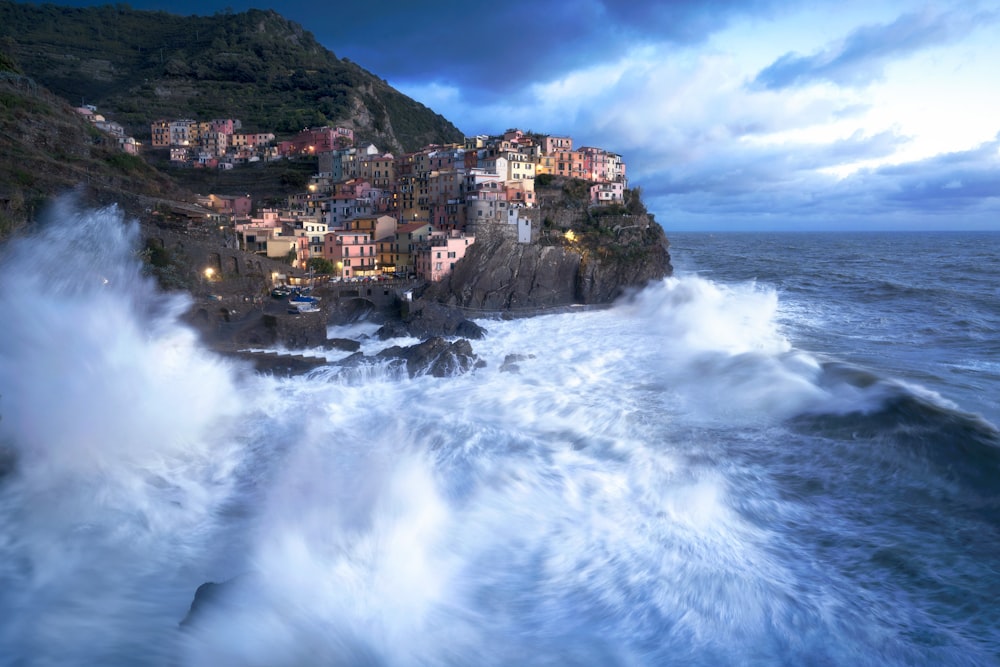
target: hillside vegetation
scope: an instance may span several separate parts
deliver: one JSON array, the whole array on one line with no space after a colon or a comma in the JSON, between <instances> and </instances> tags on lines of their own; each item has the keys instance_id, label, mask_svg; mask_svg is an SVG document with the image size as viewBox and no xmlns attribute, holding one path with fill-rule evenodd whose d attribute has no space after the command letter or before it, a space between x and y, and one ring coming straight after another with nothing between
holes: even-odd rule
<instances>
[{"instance_id":1,"label":"hillside vegetation","mask_svg":"<svg viewBox=\"0 0 1000 667\"><path fill-rule=\"evenodd\" d=\"M12 59L0 52L0 240L4 239L36 215L52 195L71 189L78 189L85 198L95 204L117 202L131 211L145 210L161 199L182 200L189 197L168 178L138 157L122 153L114 140L97 130L62 99L52 94L30 77L24 75Z\"/></svg>"},{"instance_id":2,"label":"hillside vegetation","mask_svg":"<svg viewBox=\"0 0 1000 667\"><path fill-rule=\"evenodd\" d=\"M339 125L353 128L359 141L371 141L384 150L414 150L427 144L461 141L463 134L443 117L392 88L383 80L326 49L307 30L270 10L183 17L162 12L138 11L123 4L81 8L21 4L0 0L0 49L10 54L35 81L75 104L94 104L140 139L148 138L150 122L159 118L239 118L248 130L291 134L308 126Z\"/></svg>"}]
</instances>

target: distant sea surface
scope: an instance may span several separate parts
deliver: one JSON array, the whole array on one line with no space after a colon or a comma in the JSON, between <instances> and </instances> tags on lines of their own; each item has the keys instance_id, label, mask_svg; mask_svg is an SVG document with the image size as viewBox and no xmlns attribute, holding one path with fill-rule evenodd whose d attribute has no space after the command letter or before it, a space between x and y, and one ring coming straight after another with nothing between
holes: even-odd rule
<instances>
[{"instance_id":1,"label":"distant sea surface","mask_svg":"<svg viewBox=\"0 0 1000 667\"><path fill-rule=\"evenodd\" d=\"M956 402L963 409L981 414L995 424L1000 423L1000 233L980 232L764 233L670 234L672 257L680 275L694 274L723 283L756 282L762 289L775 289L779 302L777 319L793 346L821 355L869 367L887 375L927 387Z\"/></svg>"},{"instance_id":2,"label":"distant sea surface","mask_svg":"<svg viewBox=\"0 0 1000 667\"><path fill-rule=\"evenodd\" d=\"M344 352L308 350L332 363L302 377L265 377L206 349L180 321L188 297L157 292L135 255L141 239L116 209L87 210L65 200L35 236L9 245L0 259L0 448L14 468L0 478L0 665L339 665L436 666L999 665L1000 653L1000 234L670 234L676 274L604 310L510 321L480 320L489 333L472 345L486 366L454 378L409 377L385 365L347 371L335 365ZM366 355L408 340L379 341L376 323L361 321L328 333L358 339ZM182 626L198 587L208 581L201 604Z\"/></svg>"}]
</instances>

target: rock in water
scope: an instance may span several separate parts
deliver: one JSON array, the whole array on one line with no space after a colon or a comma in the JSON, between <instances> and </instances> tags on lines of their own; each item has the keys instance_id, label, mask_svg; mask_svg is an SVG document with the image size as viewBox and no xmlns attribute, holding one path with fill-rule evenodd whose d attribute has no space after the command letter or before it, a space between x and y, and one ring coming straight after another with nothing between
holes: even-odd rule
<instances>
[{"instance_id":1,"label":"rock in water","mask_svg":"<svg viewBox=\"0 0 1000 667\"><path fill-rule=\"evenodd\" d=\"M398 359L405 362L407 372L411 378L421 375L429 374L435 377L448 377L468 372L485 364L475 354L468 340L462 339L450 343L442 337L433 337L418 344L404 348L397 346L385 349L376 356L380 358Z\"/></svg>"},{"instance_id":2,"label":"rock in water","mask_svg":"<svg viewBox=\"0 0 1000 667\"><path fill-rule=\"evenodd\" d=\"M409 335L418 338L425 338L439 336L457 336L468 339L481 339L488 333L485 329L467 318L463 312L453 307L448 307L427 299L419 299L411 305L408 315L403 319Z\"/></svg>"}]
</instances>

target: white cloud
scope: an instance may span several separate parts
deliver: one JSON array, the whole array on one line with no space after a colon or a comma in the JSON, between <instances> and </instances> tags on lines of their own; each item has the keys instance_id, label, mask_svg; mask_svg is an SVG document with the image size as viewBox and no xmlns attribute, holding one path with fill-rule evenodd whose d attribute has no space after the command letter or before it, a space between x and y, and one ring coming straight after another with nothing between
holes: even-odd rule
<instances>
[{"instance_id":1,"label":"white cloud","mask_svg":"<svg viewBox=\"0 0 1000 667\"><path fill-rule=\"evenodd\" d=\"M762 200L775 207L814 212L833 200L819 195L853 174L874 173L882 166L921 163L937 155L970 150L994 138L1000 128L1000 88L992 84L1000 39L983 29L963 41L918 52L908 51L896 61L880 61L882 80L862 88L846 88L827 82L777 90L752 90L748 84L758 71L790 48L776 36L808 22L811 10L803 10L765 25L737 26L726 33L734 37L729 45L719 36L706 46L642 45L611 62L596 62L477 107L469 107L458 89L435 84L404 90L454 121L467 133L494 133L508 127L573 136L579 144L602 146L625 155L631 182L673 208L682 203L700 210L740 210L758 216ZM894 14L883 6L880 14L858 12L852 23L848 11L836 18L843 34L864 23L891 23ZM810 41L796 33L797 47L813 53L829 42L829 32L815 28ZM857 205L876 206L878 190L869 190ZM813 22L831 14L826 6L811 13ZM724 204L711 199L729 198Z\"/></svg>"}]
</instances>

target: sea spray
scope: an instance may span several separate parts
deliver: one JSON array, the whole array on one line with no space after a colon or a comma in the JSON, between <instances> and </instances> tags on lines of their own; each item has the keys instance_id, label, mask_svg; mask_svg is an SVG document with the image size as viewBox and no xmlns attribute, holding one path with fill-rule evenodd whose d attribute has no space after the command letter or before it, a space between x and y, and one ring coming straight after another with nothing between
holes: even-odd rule
<instances>
[{"instance_id":1,"label":"sea spray","mask_svg":"<svg viewBox=\"0 0 1000 667\"><path fill-rule=\"evenodd\" d=\"M115 209L83 211L69 205L38 235L9 246L2 267L10 322L0 333L1 434L18 455L15 469L0 481L0 656L14 664L286 665L303 663L405 665L996 664L1000 620L992 593L998 582L996 430L906 380L798 346L781 290L763 280L721 282L687 274L660 282L608 310L485 323L490 334L473 345L487 366L454 378L408 377L375 365L360 373L324 371L293 378L254 377L205 350L178 318L188 299L160 293L142 277L135 231ZM208 581L217 592L188 615L197 588ZM80 264L71 283L59 284L59 270ZM390 344L363 338L366 355ZM59 259L36 259L38 240ZM829 301L823 322L837 321ZM361 324L343 336L371 333Z\"/></svg>"},{"instance_id":2,"label":"sea spray","mask_svg":"<svg viewBox=\"0 0 1000 667\"><path fill-rule=\"evenodd\" d=\"M33 662L107 662L142 647L151 654L168 649L165 632L183 606L198 575L190 569L191 557L206 549L218 506L229 494L237 455L227 434L238 412L229 365L200 348L193 333L176 322L189 301L184 296L160 294L143 274L137 255L137 228L113 207L95 211L82 210L69 198L57 202L36 234L13 241L3 254L0 308L7 316L0 337L0 393L5 398L0 438L15 453L15 472L0 482L0 512L5 538L3 544L1 654L19 655Z\"/></svg>"}]
</instances>

